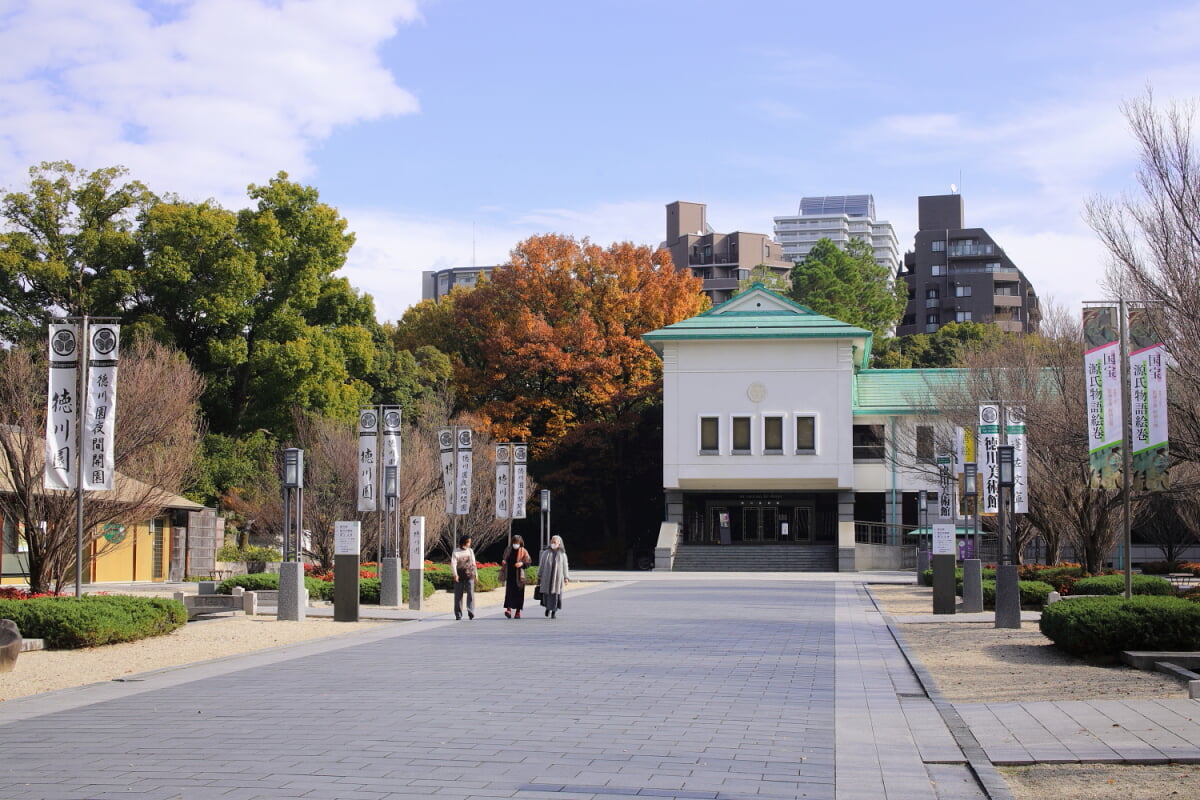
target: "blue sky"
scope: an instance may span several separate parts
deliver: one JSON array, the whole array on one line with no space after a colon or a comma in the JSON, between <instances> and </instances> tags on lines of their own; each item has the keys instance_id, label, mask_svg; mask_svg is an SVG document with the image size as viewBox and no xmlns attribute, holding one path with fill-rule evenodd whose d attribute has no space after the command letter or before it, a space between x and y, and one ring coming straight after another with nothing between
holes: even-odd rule
<instances>
[{"instance_id":1,"label":"blue sky","mask_svg":"<svg viewBox=\"0 0 1200 800\"><path fill-rule=\"evenodd\" d=\"M20 189L32 164L64 158L89 169L121 163L155 191L241 207L248 183L263 183L280 170L314 187L347 218L358 239L344 273L357 288L374 295L381 320L394 320L419 299L422 269L502 262L515 242L540 231L658 244L664 235L664 205L676 199L707 203L714 229L772 232L773 217L794 212L802 195L874 193L878 214L894 223L904 250L915 232L917 196L962 188L968 225L986 227L1046 297L1076 313L1081 300L1101 298L1105 255L1081 217L1088 196L1134 192L1137 154L1119 108L1151 85L1159 102L1194 98L1200 83L1200 2L874 2L840 4L777 0L507 0L0 0L0 189Z\"/></svg>"}]
</instances>

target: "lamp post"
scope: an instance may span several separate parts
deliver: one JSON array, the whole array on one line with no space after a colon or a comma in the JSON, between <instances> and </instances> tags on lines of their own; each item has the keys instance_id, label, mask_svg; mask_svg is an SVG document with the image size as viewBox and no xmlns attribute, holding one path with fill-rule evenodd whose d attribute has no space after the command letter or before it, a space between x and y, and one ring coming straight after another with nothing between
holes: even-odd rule
<instances>
[{"instance_id":1,"label":"lamp post","mask_svg":"<svg viewBox=\"0 0 1200 800\"><path fill-rule=\"evenodd\" d=\"M968 503L972 517L973 529L972 527L973 538L972 557L980 558L980 545L978 533L978 508L977 504L978 494L978 464L974 462L966 462L964 466L964 487L963 494Z\"/></svg>"},{"instance_id":2,"label":"lamp post","mask_svg":"<svg viewBox=\"0 0 1200 800\"><path fill-rule=\"evenodd\" d=\"M297 448L286 448L283 454L283 474L282 483L284 494L284 524L283 537L285 561L298 561L300 548L299 531L302 527L302 497L304 474L304 450ZM295 502L295 520L292 519L292 506Z\"/></svg>"},{"instance_id":3,"label":"lamp post","mask_svg":"<svg viewBox=\"0 0 1200 800\"><path fill-rule=\"evenodd\" d=\"M398 465L386 465L384 469L384 478L383 493L385 501L385 529L386 555L393 558L399 556L394 527L394 513L398 495Z\"/></svg>"},{"instance_id":4,"label":"lamp post","mask_svg":"<svg viewBox=\"0 0 1200 800\"><path fill-rule=\"evenodd\" d=\"M1021 628L1020 596L1015 555L1015 537L1010 534L1011 521L1008 509L1014 483L1014 448L1010 445L1001 445L996 448L997 454L999 498L998 520L1002 557L996 573L996 607L995 628Z\"/></svg>"}]
</instances>

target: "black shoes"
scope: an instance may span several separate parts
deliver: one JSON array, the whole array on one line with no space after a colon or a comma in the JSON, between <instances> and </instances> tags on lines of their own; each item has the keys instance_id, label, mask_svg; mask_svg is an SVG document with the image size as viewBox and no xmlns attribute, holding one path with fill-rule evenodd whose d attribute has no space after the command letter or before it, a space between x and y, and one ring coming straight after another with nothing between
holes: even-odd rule
<instances>
[{"instance_id":1,"label":"black shoes","mask_svg":"<svg viewBox=\"0 0 1200 800\"><path fill-rule=\"evenodd\" d=\"M550 616L550 609L548 608L546 608L545 612L545 616Z\"/></svg>"},{"instance_id":2,"label":"black shoes","mask_svg":"<svg viewBox=\"0 0 1200 800\"><path fill-rule=\"evenodd\" d=\"M553 619L556 618L556 611L551 611L550 613L550 617Z\"/></svg>"},{"instance_id":3,"label":"black shoes","mask_svg":"<svg viewBox=\"0 0 1200 800\"><path fill-rule=\"evenodd\" d=\"M461 621L462 617L461 614L456 614L455 617L456 621Z\"/></svg>"},{"instance_id":4,"label":"black shoes","mask_svg":"<svg viewBox=\"0 0 1200 800\"><path fill-rule=\"evenodd\" d=\"M505 608L504 615L505 617L511 619L512 617L510 610L506 609Z\"/></svg>"},{"instance_id":5,"label":"black shoes","mask_svg":"<svg viewBox=\"0 0 1200 800\"><path fill-rule=\"evenodd\" d=\"M475 614L474 613L469 611L468 614L468 618L469 620L473 620L475 618Z\"/></svg>"}]
</instances>

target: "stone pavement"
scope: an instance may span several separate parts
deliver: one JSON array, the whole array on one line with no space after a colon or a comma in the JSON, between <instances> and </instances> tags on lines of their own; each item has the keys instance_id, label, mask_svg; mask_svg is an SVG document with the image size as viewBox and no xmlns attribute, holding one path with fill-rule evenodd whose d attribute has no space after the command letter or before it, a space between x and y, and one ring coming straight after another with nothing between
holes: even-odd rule
<instances>
[{"instance_id":1,"label":"stone pavement","mask_svg":"<svg viewBox=\"0 0 1200 800\"><path fill-rule=\"evenodd\" d=\"M473 621L428 619L100 684L0 703L0 797L53 799L172 798L438 799L599 800L628 797L734 800L798 798L960 800L1011 797L967 722L971 715L928 694L862 584L866 576L770 576L651 578L627 573L624 580L570 592L558 620L547 620L531 602L525 620L508 620L488 609Z\"/></svg>"}]
</instances>

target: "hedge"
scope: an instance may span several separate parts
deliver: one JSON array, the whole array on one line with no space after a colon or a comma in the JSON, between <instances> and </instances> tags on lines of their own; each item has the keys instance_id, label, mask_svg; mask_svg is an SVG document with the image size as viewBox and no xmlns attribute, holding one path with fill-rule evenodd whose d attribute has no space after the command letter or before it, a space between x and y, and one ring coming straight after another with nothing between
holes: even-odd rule
<instances>
[{"instance_id":1,"label":"hedge","mask_svg":"<svg viewBox=\"0 0 1200 800\"><path fill-rule=\"evenodd\" d=\"M1049 606L1043 611L1039 625L1042 633L1067 652L1079 656L1117 657L1124 650L1171 651L1200 651L1200 605L1181 598L1154 596L1136 596L1128 599L1121 597L1083 597L1059 602Z\"/></svg>"},{"instance_id":2,"label":"hedge","mask_svg":"<svg viewBox=\"0 0 1200 800\"><path fill-rule=\"evenodd\" d=\"M222 581L216 590L221 594L231 594L234 587L239 585L248 591L277 590L279 585L279 576L275 573L255 573L255 574L235 576ZM334 582L305 576L305 585L310 598L333 602L334 597ZM380 578L360 578L359 583L360 604L380 604ZM436 589L427 577L423 582L423 597L430 597ZM401 576L402 603L408 601L408 582L405 576Z\"/></svg>"},{"instance_id":3,"label":"hedge","mask_svg":"<svg viewBox=\"0 0 1200 800\"><path fill-rule=\"evenodd\" d=\"M447 591L453 591L454 581L448 565L440 564L431 567L427 566L425 570L426 579L432 582L437 589ZM495 566L491 567L479 567L477 571L476 592L486 592L494 590L500 585L499 581L500 567ZM537 567L529 567L525 570L527 583L532 584L537 582Z\"/></svg>"},{"instance_id":4,"label":"hedge","mask_svg":"<svg viewBox=\"0 0 1200 800\"><path fill-rule=\"evenodd\" d=\"M13 619L24 638L41 638L50 649L69 649L132 641L168 633L187 623L187 611L183 604L171 599L114 595L94 595L82 597L47 597L24 600L0 600L0 618Z\"/></svg>"},{"instance_id":5,"label":"hedge","mask_svg":"<svg viewBox=\"0 0 1200 800\"><path fill-rule=\"evenodd\" d=\"M1045 606L1048 595L1055 589L1049 584L1041 581L1019 581L1018 586L1020 597L1020 605L1024 608L1029 607L1040 608ZM983 599L985 608L995 609L996 580L982 580L982 587Z\"/></svg>"},{"instance_id":6,"label":"hedge","mask_svg":"<svg viewBox=\"0 0 1200 800\"><path fill-rule=\"evenodd\" d=\"M1125 575L1117 574L1085 578L1075 581L1071 593L1075 595L1123 595L1125 590ZM1131 575L1131 587L1134 595L1158 595L1163 596L1172 594L1172 585L1164 578L1148 575Z\"/></svg>"}]
</instances>

